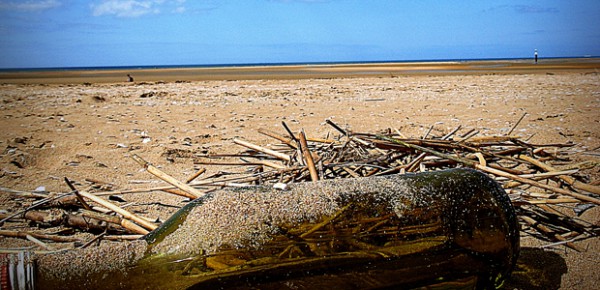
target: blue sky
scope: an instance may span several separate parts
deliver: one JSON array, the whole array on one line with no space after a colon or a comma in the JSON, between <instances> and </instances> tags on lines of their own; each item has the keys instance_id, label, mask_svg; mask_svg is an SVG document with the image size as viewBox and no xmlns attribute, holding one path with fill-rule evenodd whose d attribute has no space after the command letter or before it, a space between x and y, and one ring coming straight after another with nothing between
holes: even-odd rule
<instances>
[{"instance_id":1,"label":"blue sky","mask_svg":"<svg viewBox=\"0 0 600 290\"><path fill-rule=\"evenodd\" d=\"M147 0L96 0L92 1L66 0L0 0L0 68L209 64L402 60L531 57L537 48L541 57L600 55L600 0L528 1L476 1L332 0Z\"/></svg>"}]
</instances>

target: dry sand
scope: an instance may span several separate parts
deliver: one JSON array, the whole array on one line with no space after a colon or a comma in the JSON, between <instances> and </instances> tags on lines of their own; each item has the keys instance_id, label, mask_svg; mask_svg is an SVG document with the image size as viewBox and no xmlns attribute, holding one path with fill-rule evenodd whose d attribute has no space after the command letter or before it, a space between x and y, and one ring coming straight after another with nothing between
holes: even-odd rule
<instances>
[{"instance_id":1,"label":"dry sand","mask_svg":"<svg viewBox=\"0 0 600 290\"><path fill-rule=\"evenodd\" d=\"M280 121L284 121L294 130L304 129L309 136L322 137L335 131L323 121L330 119L348 129L359 132L372 132L395 127L408 136L420 137L433 125L433 134L441 135L462 124L462 132L477 128L483 135L506 134L523 114L528 113L512 134L529 138L532 143L576 143L578 151L587 151L586 155L580 154L575 160L598 160L600 141L600 63L598 59L554 60L534 65L524 62L491 62L321 66L144 70L132 71L24 72L0 73L0 149L0 186L23 190L33 190L41 186L52 192L69 192L63 177L75 180L79 189L88 189L86 178L106 182L105 189L124 189L163 185L139 167L130 157L134 152L182 181L199 168L185 154L238 152L243 149L233 144L232 138L240 138L265 145L274 141L258 133L257 129L264 128L284 133ZM600 279L596 266L600 261L600 242L598 238L577 243L587 251L580 253L560 247L536 249L546 243L523 236L525 250L522 257L544 270L539 281L515 281L509 288L530 288L539 284L541 288L592 289ZM128 208L148 216L166 219L175 209L155 203L183 206L183 198L157 192L123 196L128 202L138 202ZM0 209L11 213L29 201L16 201L2 193ZM597 208L584 213L583 218L595 224L600 224L600 212ZM0 248L28 243L0 237ZM600 177L600 167L584 171L597 185ZM137 80L133 83L126 83L126 73L131 73ZM2 228L17 228L23 225L7 223ZM224 168L209 167L209 174Z\"/></svg>"}]
</instances>

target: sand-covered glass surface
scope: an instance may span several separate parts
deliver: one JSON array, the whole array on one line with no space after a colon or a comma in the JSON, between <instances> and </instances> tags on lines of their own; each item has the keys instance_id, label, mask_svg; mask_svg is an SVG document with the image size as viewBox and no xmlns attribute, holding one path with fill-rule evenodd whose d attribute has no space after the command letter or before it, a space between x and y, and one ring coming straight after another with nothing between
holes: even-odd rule
<instances>
[{"instance_id":1,"label":"sand-covered glass surface","mask_svg":"<svg viewBox=\"0 0 600 290\"><path fill-rule=\"evenodd\" d=\"M97 249L46 256L40 260L40 281L50 288L68 285L91 286L103 288L168 289L225 287L230 288L258 287L262 289L316 289L336 286L348 289L399 286L411 288L432 285L455 287L492 288L500 285L513 268L519 252L519 240L516 215L506 194L492 179L474 170L457 169L437 172L292 184L283 190L265 186L217 191L190 203L142 241L124 245L117 249Z\"/></svg>"}]
</instances>

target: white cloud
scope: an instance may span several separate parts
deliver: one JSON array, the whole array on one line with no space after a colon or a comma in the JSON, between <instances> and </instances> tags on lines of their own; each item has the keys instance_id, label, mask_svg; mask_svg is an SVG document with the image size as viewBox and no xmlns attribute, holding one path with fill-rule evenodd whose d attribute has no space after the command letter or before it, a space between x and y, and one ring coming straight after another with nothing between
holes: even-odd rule
<instances>
[{"instance_id":1,"label":"white cloud","mask_svg":"<svg viewBox=\"0 0 600 290\"><path fill-rule=\"evenodd\" d=\"M42 1L0 1L0 10L13 10L24 11L28 12L45 10L57 7L61 5L60 1L52 0L44 0Z\"/></svg>"},{"instance_id":2,"label":"white cloud","mask_svg":"<svg viewBox=\"0 0 600 290\"><path fill-rule=\"evenodd\" d=\"M108 0L101 3L97 5L92 5L92 12L94 16L109 15L114 15L120 17L135 17L139 16L153 12L152 5L153 7L153 1L139 1L129 0L125 1L115 0Z\"/></svg>"},{"instance_id":3,"label":"white cloud","mask_svg":"<svg viewBox=\"0 0 600 290\"><path fill-rule=\"evenodd\" d=\"M91 4L92 12L93 16L112 15L119 17L137 17L148 14L158 14L165 10L171 11L177 13L183 13L185 10L184 4L185 0L177 0L173 1L161 0L150 0L146 1L134 0L104 0L97 4Z\"/></svg>"},{"instance_id":4,"label":"white cloud","mask_svg":"<svg viewBox=\"0 0 600 290\"><path fill-rule=\"evenodd\" d=\"M550 13L560 13L559 9L552 7L547 7L536 5L500 5L498 6L494 6L490 8L485 10L486 11L507 10L511 10L517 13L524 14Z\"/></svg>"},{"instance_id":5,"label":"white cloud","mask_svg":"<svg viewBox=\"0 0 600 290\"><path fill-rule=\"evenodd\" d=\"M302 3L319 3L330 2L330 0L271 0L271 1L287 3L297 2Z\"/></svg>"},{"instance_id":6,"label":"white cloud","mask_svg":"<svg viewBox=\"0 0 600 290\"><path fill-rule=\"evenodd\" d=\"M172 11L175 13L184 13L186 10L187 9L183 6L179 6L177 7Z\"/></svg>"},{"instance_id":7,"label":"white cloud","mask_svg":"<svg viewBox=\"0 0 600 290\"><path fill-rule=\"evenodd\" d=\"M513 8L516 12L521 13L529 14L530 13L556 13L560 11L556 8L552 7L546 7L530 5L514 5Z\"/></svg>"}]
</instances>

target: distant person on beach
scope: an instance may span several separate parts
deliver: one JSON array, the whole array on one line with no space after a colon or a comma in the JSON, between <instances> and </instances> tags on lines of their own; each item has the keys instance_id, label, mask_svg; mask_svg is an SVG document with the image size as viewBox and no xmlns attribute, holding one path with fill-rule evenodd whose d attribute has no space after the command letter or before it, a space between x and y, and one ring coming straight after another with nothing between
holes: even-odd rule
<instances>
[{"instance_id":1,"label":"distant person on beach","mask_svg":"<svg viewBox=\"0 0 600 290\"><path fill-rule=\"evenodd\" d=\"M534 54L534 59L536 65L538 61L538 54L537 49L535 49Z\"/></svg>"},{"instance_id":2,"label":"distant person on beach","mask_svg":"<svg viewBox=\"0 0 600 290\"><path fill-rule=\"evenodd\" d=\"M134 81L133 77L129 74L127 74L128 80L130 82L134 82Z\"/></svg>"}]
</instances>

